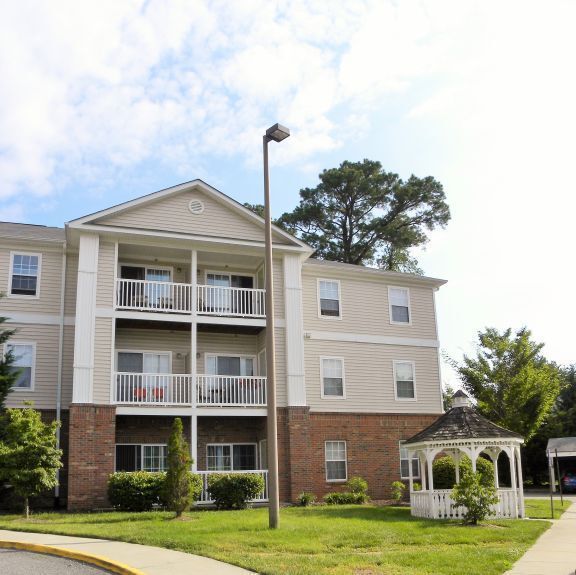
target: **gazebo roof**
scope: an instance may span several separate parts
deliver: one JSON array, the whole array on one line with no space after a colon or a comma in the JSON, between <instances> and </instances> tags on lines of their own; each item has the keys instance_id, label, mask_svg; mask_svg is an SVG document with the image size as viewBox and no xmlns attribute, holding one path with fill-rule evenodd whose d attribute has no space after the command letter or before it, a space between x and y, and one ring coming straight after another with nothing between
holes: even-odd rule
<instances>
[{"instance_id":1,"label":"gazebo roof","mask_svg":"<svg viewBox=\"0 0 576 575\"><path fill-rule=\"evenodd\" d=\"M405 441L404 445L429 442L448 441L467 439L523 439L521 435L497 425L491 422L476 411L470 404L468 396L463 391L458 391L454 396L454 406L427 428Z\"/></svg>"}]
</instances>

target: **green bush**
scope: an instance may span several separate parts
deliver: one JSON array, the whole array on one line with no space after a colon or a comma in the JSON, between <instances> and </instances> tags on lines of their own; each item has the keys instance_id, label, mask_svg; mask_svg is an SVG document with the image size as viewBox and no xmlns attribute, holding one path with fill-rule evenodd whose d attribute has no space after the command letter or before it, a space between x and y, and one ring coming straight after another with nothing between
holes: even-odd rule
<instances>
[{"instance_id":1,"label":"green bush","mask_svg":"<svg viewBox=\"0 0 576 575\"><path fill-rule=\"evenodd\" d=\"M451 457L445 456L434 461L433 466L434 489L450 489L456 484L455 465ZM494 467L492 463L486 459L479 457L476 464L477 471L480 476L480 481L483 486L489 487L494 485ZM460 462L460 478L467 472L472 473L471 461L468 457L464 457Z\"/></svg>"},{"instance_id":2,"label":"green bush","mask_svg":"<svg viewBox=\"0 0 576 575\"><path fill-rule=\"evenodd\" d=\"M315 502L317 498L315 497L317 496L312 493L308 492L303 492L298 496L298 500L300 504L300 505L305 507L310 505Z\"/></svg>"},{"instance_id":3,"label":"green bush","mask_svg":"<svg viewBox=\"0 0 576 575\"><path fill-rule=\"evenodd\" d=\"M256 498L265 488L265 483L263 478L257 474L242 473L226 474L219 473L208 476L208 490L215 504L218 509L242 509L247 507L249 501Z\"/></svg>"},{"instance_id":4,"label":"green bush","mask_svg":"<svg viewBox=\"0 0 576 575\"><path fill-rule=\"evenodd\" d=\"M422 490L422 486L421 485L419 482L414 482L413 485L413 491L420 491Z\"/></svg>"},{"instance_id":5,"label":"green bush","mask_svg":"<svg viewBox=\"0 0 576 575\"><path fill-rule=\"evenodd\" d=\"M471 524L476 525L478 522L483 520L491 514L491 506L496 504L498 500L497 492L494 486L487 486L482 484L482 478L480 473L465 470L460 479L460 483L452 489L451 497L454 502L453 507L462 507L466 508L463 518L465 524Z\"/></svg>"},{"instance_id":6,"label":"green bush","mask_svg":"<svg viewBox=\"0 0 576 575\"><path fill-rule=\"evenodd\" d=\"M161 472L152 472L138 471L136 472L117 472L111 475L108 482L108 497L111 505L120 510L125 511L147 511L153 508L153 506L161 503L161 494L165 478L165 473ZM89 489L90 485L85 487Z\"/></svg>"},{"instance_id":7,"label":"green bush","mask_svg":"<svg viewBox=\"0 0 576 575\"><path fill-rule=\"evenodd\" d=\"M406 489L406 485L400 481L394 481L391 485L391 489L392 499L398 503L403 499L404 493Z\"/></svg>"},{"instance_id":8,"label":"green bush","mask_svg":"<svg viewBox=\"0 0 576 575\"><path fill-rule=\"evenodd\" d=\"M123 511L149 511L156 505L166 506L165 491L166 472L154 472L138 471L136 472L117 472L111 475L108 482L108 497L112 506ZM199 500L202 489L202 479L200 475L189 472L190 487L193 501Z\"/></svg>"},{"instance_id":9,"label":"green bush","mask_svg":"<svg viewBox=\"0 0 576 575\"><path fill-rule=\"evenodd\" d=\"M323 498L324 502L329 505L361 504L365 503L368 499L368 496L364 493L340 492L331 492L333 493L326 494Z\"/></svg>"},{"instance_id":10,"label":"green bush","mask_svg":"<svg viewBox=\"0 0 576 575\"><path fill-rule=\"evenodd\" d=\"M346 483L347 490L352 493L359 494L367 494L368 489L368 485L367 481L363 478L359 476L352 476Z\"/></svg>"}]
</instances>

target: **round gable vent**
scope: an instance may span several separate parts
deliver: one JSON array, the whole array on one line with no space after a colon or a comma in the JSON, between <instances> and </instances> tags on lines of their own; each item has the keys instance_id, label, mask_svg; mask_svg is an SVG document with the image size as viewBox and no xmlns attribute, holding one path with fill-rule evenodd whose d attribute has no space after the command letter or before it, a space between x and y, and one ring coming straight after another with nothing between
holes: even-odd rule
<instances>
[{"instance_id":1,"label":"round gable vent","mask_svg":"<svg viewBox=\"0 0 576 575\"><path fill-rule=\"evenodd\" d=\"M204 211L204 205L202 201L196 199L192 199L189 203L188 207L190 212L194 215L198 215L203 213Z\"/></svg>"}]
</instances>

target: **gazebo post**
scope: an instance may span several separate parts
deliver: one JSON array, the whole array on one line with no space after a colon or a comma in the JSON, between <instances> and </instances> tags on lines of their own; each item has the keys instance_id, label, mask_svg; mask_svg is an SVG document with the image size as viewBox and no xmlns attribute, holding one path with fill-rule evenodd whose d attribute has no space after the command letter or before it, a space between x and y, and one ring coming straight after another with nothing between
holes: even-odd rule
<instances>
[{"instance_id":1,"label":"gazebo post","mask_svg":"<svg viewBox=\"0 0 576 575\"><path fill-rule=\"evenodd\" d=\"M511 483L511 487L513 491L514 507L514 518L518 518L518 504L517 481L516 473L515 456L515 450L513 446L507 453L509 457L510 465Z\"/></svg>"},{"instance_id":2,"label":"gazebo post","mask_svg":"<svg viewBox=\"0 0 576 575\"><path fill-rule=\"evenodd\" d=\"M408 453L409 457L409 493L411 494L413 491L413 474L412 455L409 451Z\"/></svg>"},{"instance_id":3,"label":"gazebo post","mask_svg":"<svg viewBox=\"0 0 576 575\"><path fill-rule=\"evenodd\" d=\"M521 453L520 446L516 446L515 450L517 457L518 480L519 486L518 485L519 497L519 511L518 515L523 519L525 514L524 507L523 481L523 477L521 461Z\"/></svg>"},{"instance_id":4,"label":"gazebo post","mask_svg":"<svg viewBox=\"0 0 576 575\"><path fill-rule=\"evenodd\" d=\"M435 518L436 516L434 500L433 485L433 460L434 456L432 450L428 449L426 451L426 458L428 474L429 486L429 509L431 514L431 518Z\"/></svg>"},{"instance_id":5,"label":"gazebo post","mask_svg":"<svg viewBox=\"0 0 576 575\"><path fill-rule=\"evenodd\" d=\"M419 452L419 462L421 473L421 480L422 484L421 487L423 491L427 491L427 476L426 461L423 457L421 452Z\"/></svg>"}]
</instances>

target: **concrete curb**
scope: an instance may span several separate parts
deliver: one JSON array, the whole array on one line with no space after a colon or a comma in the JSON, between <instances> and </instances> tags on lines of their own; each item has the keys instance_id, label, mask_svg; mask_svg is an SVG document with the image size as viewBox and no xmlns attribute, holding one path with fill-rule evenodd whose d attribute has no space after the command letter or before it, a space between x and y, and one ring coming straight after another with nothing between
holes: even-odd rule
<instances>
[{"instance_id":1,"label":"concrete curb","mask_svg":"<svg viewBox=\"0 0 576 575\"><path fill-rule=\"evenodd\" d=\"M0 548L9 549L13 549L51 555L84 562L107 570L120 575L146 575L142 571L104 557L92 554L74 551L67 549L56 547L32 543L11 541L0 540Z\"/></svg>"}]
</instances>

